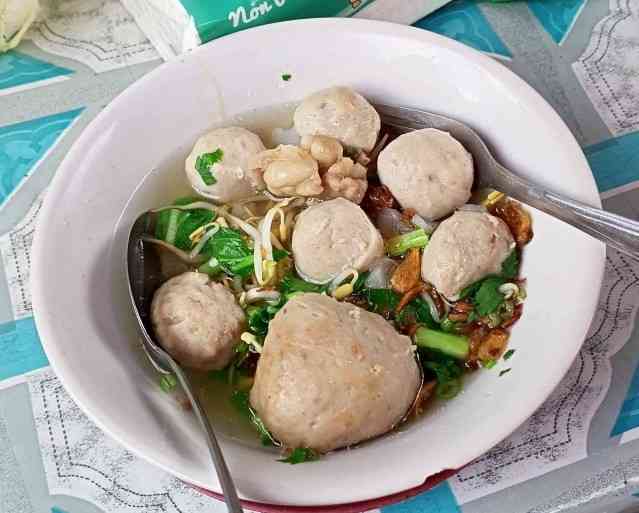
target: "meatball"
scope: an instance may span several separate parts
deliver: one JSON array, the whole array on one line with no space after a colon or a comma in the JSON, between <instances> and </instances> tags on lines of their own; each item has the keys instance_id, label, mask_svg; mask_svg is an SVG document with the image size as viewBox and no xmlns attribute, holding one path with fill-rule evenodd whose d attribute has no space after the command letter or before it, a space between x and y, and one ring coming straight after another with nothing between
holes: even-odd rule
<instances>
[{"instance_id":1,"label":"meatball","mask_svg":"<svg viewBox=\"0 0 639 513\"><path fill-rule=\"evenodd\" d=\"M404 209L413 208L419 215L428 220L436 220L449 214L469 200L473 183L473 162L472 157L459 142L446 132L429 128L402 134L381 151L377 163L378 174L381 182L386 186Z\"/></svg>"},{"instance_id":2,"label":"meatball","mask_svg":"<svg viewBox=\"0 0 639 513\"><path fill-rule=\"evenodd\" d=\"M436 230L424 251L422 259L422 278L435 286L437 290L449 299L455 299L462 289L490 274L500 273L503 262L515 247L514 239L507 225L500 219L487 213L471 211L457 211L454 215L442 222Z\"/></svg>"},{"instance_id":3,"label":"meatball","mask_svg":"<svg viewBox=\"0 0 639 513\"><path fill-rule=\"evenodd\" d=\"M319 135L330 136L348 147L370 151L374 146L380 130L381 124L379 115L368 101L358 93L347 87L333 87L313 93L303 100L294 113L294 126L300 136Z\"/></svg>"},{"instance_id":4,"label":"meatball","mask_svg":"<svg viewBox=\"0 0 639 513\"><path fill-rule=\"evenodd\" d=\"M249 167L263 174L263 179L266 186L271 193L280 196L289 196L293 195L304 196L312 196L323 193L323 188L318 170L318 163L307 150L291 145L280 145L276 148L264 151L252 157L249 161Z\"/></svg>"},{"instance_id":5,"label":"meatball","mask_svg":"<svg viewBox=\"0 0 639 513\"><path fill-rule=\"evenodd\" d=\"M252 405L272 434L286 447L309 447L322 452L354 444L389 431L402 419L413 403L420 385L420 373L409 338L400 334L380 316L348 303L341 303L325 295L306 293L294 297L281 309L270 323L262 354L258 364L250 399Z\"/></svg>"},{"instance_id":6,"label":"meatball","mask_svg":"<svg viewBox=\"0 0 639 513\"><path fill-rule=\"evenodd\" d=\"M337 198L309 207L300 214L295 225L292 237L292 249L297 272L305 279L314 283L326 283L332 280L342 271L352 268L359 271L366 270L372 262L383 255L383 239L370 220L359 206L343 198Z\"/></svg>"},{"instance_id":7,"label":"meatball","mask_svg":"<svg viewBox=\"0 0 639 513\"><path fill-rule=\"evenodd\" d=\"M182 365L199 370L216 370L225 367L234 356L234 348L245 326L245 314L236 302L234 296L222 285L211 281L204 273L186 272L170 279L157 290L153 298L151 308L151 319L155 334L162 347Z\"/></svg>"},{"instance_id":8,"label":"meatball","mask_svg":"<svg viewBox=\"0 0 639 513\"><path fill-rule=\"evenodd\" d=\"M317 161L320 167L324 169L328 168L343 158L343 147L337 140L331 137L320 135L316 135L310 136L308 135L301 138L300 146L309 152L313 158Z\"/></svg>"},{"instance_id":9,"label":"meatball","mask_svg":"<svg viewBox=\"0 0 639 513\"><path fill-rule=\"evenodd\" d=\"M358 204L362 202L368 186L367 177L367 171L365 167L358 163L354 163L349 157L343 158L332 165L328 169L324 174L323 181L325 186L324 195L329 198L342 197Z\"/></svg>"},{"instance_id":10,"label":"meatball","mask_svg":"<svg viewBox=\"0 0 639 513\"><path fill-rule=\"evenodd\" d=\"M265 150L264 146L259 136L241 127L217 128L198 139L191 153L186 160L185 167L187 177L192 187L200 194L221 203L237 201L251 196L264 187L260 173L254 170L250 170L248 164L249 158ZM223 152L220 160L212 165L209 169L214 181L206 183L196 168L198 157L213 152L219 149Z\"/></svg>"}]
</instances>

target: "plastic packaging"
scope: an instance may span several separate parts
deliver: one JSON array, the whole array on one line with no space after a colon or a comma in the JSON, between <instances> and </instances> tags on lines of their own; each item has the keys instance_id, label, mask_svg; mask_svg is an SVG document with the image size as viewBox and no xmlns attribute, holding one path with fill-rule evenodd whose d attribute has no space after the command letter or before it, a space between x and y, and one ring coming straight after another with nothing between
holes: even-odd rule
<instances>
[{"instance_id":1,"label":"plastic packaging","mask_svg":"<svg viewBox=\"0 0 639 513\"><path fill-rule=\"evenodd\" d=\"M170 59L203 43L227 34L268 23L293 19L340 16L344 17L355 16L385 20L408 24L414 22L448 2L450 0L121 0L164 59Z\"/></svg>"}]
</instances>

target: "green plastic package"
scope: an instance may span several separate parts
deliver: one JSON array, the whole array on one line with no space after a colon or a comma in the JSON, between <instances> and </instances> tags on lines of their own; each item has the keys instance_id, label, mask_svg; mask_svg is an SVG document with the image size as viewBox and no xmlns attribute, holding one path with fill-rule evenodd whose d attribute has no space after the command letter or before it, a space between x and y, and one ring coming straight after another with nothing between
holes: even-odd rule
<instances>
[{"instance_id":1,"label":"green plastic package","mask_svg":"<svg viewBox=\"0 0 639 513\"><path fill-rule=\"evenodd\" d=\"M230 33L265 24L285 20L305 18L340 16L344 17L352 15L376 0L122 0L122 2L163 57L169 59L203 43Z\"/></svg>"}]
</instances>

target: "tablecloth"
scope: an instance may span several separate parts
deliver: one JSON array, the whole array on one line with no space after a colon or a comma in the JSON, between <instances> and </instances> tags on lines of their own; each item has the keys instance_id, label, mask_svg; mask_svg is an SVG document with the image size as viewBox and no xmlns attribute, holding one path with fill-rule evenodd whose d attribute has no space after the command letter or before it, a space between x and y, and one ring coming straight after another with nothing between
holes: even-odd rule
<instances>
[{"instance_id":1,"label":"tablecloth","mask_svg":"<svg viewBox=\"0 0 639 513\"><path fill-rule=\"evenodd\" d=\"M29 270L34 227L48 184L69 147L95 115L124 88L161 63L156 52L118 0L45 0L46 17L32 28L27 39L16 50L0 56L0 274L0 513L132 513L136 511L176 513L223 512L225 506L202 496L184 484L132 455L99 430L73 403L50 368L41 346L32 316ZM639 264L609 249L604 283L596 315L584 345L567 376L545 404L514 434L446 482L406 502L383 508L384 513L547 513L570 512L627 513L639 511L639 334L635 322L639 293ZM454 38L494 57L538 90L563 118L583 148L592 169L606 209L639 219L639 0L534 0L506 3L456 0L414 25Z\"/></svg>"}]
</instances>

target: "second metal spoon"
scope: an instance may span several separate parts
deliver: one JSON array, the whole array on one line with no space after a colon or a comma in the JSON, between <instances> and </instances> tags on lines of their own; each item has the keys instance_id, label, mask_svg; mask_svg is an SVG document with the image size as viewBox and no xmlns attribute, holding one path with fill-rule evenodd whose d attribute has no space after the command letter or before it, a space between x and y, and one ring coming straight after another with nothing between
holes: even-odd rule
<instances>
[{"instance_id":1,"label":"second metal spoon","mask_svg":"<svg viewBox=\"0 0 639 513\"><path fill-rule=\"evenodd\" d=\"M591 206L545 189L525 179L502 166L493 156L480 136L470 127L456 120L440 115L417 109L376 104L375 108L379 112L383 123L403 132L425 128L436 128L448 132L456 139L472 154L475 168L475 187L480 188L491 188L523 202L557 218L585 232L612 247L639 260L639 222Z\"/></svg>"}]
</instances>

